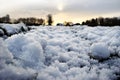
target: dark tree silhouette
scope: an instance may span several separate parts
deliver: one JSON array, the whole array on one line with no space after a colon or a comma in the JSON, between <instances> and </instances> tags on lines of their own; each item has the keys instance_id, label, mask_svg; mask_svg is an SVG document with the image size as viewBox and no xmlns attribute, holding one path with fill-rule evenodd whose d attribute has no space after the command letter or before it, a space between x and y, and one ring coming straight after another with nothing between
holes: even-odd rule
<instances>
[{"instance_id":1,"label":"dark tree silhouette","mask_svg":"<svg viewBox=\"0 0 120 80\"><path fill-rule=\"evenodd\" d=\"M8 13L7 15L0 18L0 23L10 23L10 17Z\"/></svg>"},{"instance_id":2,"label":"dark tree silhouette","mask_svg":"<svg viewBox=\"0 0 120 80\"><path fill-rule=\"evenodd\" d=\"M107 18L99 17L99 18L88 20L87 20L84 22L82 22L82 25L95 26L111 26L109 27L114 26L120 26L120 18L115 17L111 18Z\"/></svg>"},{"instance_id":3,"label":"dark tree silhouette","mask_svg":"<svg viewBox=\"0 0 120 80\"><path fill-rule=\"evenodd\" d=\"M73 26L73 23L71 22L66 22L65 20L64 25L65 26Z\"/></svg>"},{"instance_id":4,"label":"dark tree silhouette","mask_svg":"<svg viewBox=\"0 0 120 80\"><path fill-rule=\"evenodd\" d=\"M41 18L42 19L33 18L35 17L32 17L28 18L20 18L16 21L19 23L22 22L27 25L29 26L34 25L38 26L39 25L44 25L45 20Z\"/></svg>"},{"instance_id":5,"label":"dark tree silhouette","mask_svg":"<svg viewBox=\"0 0 120 80\"><path fill-rule=\"evenodd\" d=\"M19 18L12 21L10 18L11 17L7 14L6 16L0 17L0 23L12 23L16 24L22 22L27 25L29 26L34 25L38 26L39 25L44 25L45 21L44 19L40 18L31 17L25 18Z\"/></svg>"},{"instance_id":6,"label":"dark tree silhouette","mask_svg":"<svg viewBox=\"0 0 120 80\"><path fill-rule=\"evenodd\" d=\"M53 22L52 16L53 15L49 14L47 16L47 21L48 25L50 25L51 26Z\"/></svg>"}]
</instances>

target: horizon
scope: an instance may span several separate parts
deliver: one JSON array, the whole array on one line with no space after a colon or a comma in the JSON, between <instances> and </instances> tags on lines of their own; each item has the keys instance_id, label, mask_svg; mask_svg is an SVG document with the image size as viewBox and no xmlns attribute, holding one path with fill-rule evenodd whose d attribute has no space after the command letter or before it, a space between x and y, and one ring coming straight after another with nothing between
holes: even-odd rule
<instances>
[{"instance_id":1,"label":"horizon","mask_svg":"<svg viewBox=\"0 0 120 80\"><path fill-rule=\"evenodd\" d=\"M84 21L88 20L92 18L105 17L119 17L120 11L120 4L119 6L120 0L105 0L107 1L101 0L91 0L93 1L87 0L79 0L81 1L76 0L50 0L52 1L46 0L25 0L19 1L15 0L11 0L8 4L9 0L0 0L0 6L1 4L0 10L3 12L0 12L0 16L4 16L5 14L9 14L11 17L12 18L16 19L22 17L34 17L46 19L46 15L48 14L52 14L53 16L54 24L58 23L62 23L66 21L72 22L75 23L80 23ZM69 1L69 3L67 2Z\"/></svg>"}]
</instances>

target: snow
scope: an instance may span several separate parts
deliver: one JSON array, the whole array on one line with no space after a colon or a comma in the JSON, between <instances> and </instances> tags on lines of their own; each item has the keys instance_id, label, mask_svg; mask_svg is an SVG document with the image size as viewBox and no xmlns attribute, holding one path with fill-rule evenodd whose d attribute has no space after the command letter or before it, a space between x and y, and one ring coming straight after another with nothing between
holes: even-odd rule
<instances>
[{"instance_id":1,"label":"snow","mask_svg":"<svg viewBox=\"0 0 120 80\"><path fill-rule=\"evenodd\" d=\"M108 49L107 45L106 45L102 43L93 43L91 47L91 54L90 55L95 58L98 59L106 59L110 57L110 51Z\"/></svg>"},{"instance_id":2,"label":"snow","mask_svg":"<svg viewBox=\"0 0 120 80\"><path fill-rule=\"evenodd\" d=\"M0 36L3 36L4 34L3 30L1 28L0 30Z\"/></svg>"},{"instance_id":3,"label":"snow","mask_svg":"<svg viewBox=\"0 0 120 80\"><path fill-rule=\"evenodd\" d=\"M12 24L6 24L2 23L4 24L0 24L0 28L5 30L7 32L4 32L8 34L3 34L8 36L19 33L23 31L28 31L28 27L27 26L26 27L24 23ZM1 34L1 29L0 32Z\"/></svg>"},{"instance_id":4,"label":"snow","mask_svg":"<svg viewBox=\"0 0 120 80\"><path fill-rule=\"evenodd\" d=\"M19 58L23 60L23 64L22 62L23 65L31 67L32 65L32 67L35 66L40 65L37 63L40 63L44 61L44 58L42 46L39 41L38 43L37 40L32 39L31 37L26 37L29 36L33 36L35 35L28 34L27 36L23 34L19 34L21 35L14 35L14 36L9 38L9 39L6 40L6 42L8 45L9 50L12 52L15 57L15 58ZM37 35L35 39L38 39L39 38Z\"/></svg>"},{"instance_id":5,"label":"snow","mask_svg":"<svg viewBox=\"0 0 120 80\"><path fill-rule=\"evenodd\" d=\"M14 66L13 59L14 56L12 54L8 49L3 40L0 38L0 80L9 80L7 79L12 80L21 80L19 79L25 80L31 78L31 80L35 72L33 71L35 70L28 69L30 68L26 69L22 68L23 67Z\"/></svg>"},{"instance_id":6,"label":"snow","mask_svg":"<svg viewBox=\"0 0 120 80\"><path fill-rule=\"evenodd\" d=\"M2 38L0 38L0 59L12 59L13 57L12 53L8 52L10 51L8 50L6 45L4 45L4 40L3 42Z\"/></svg>"},{"instance_id":7,"label":"snow","mask_svg":"<svg viewBox=\"0 0 120 80\"><path fill-rule=\"evenodd\" d=\"M115 80L119 78L120 76L120 47L119 43L120 35L120 28L119 26L111 27L103 27L97 26L99 27L78 26L70 27L58 26L52 27L54 26L44 26L46 27L40 26L34 26L35 29L29 31L24 34L24 33L17 34L7 38L8 39L0 39L0 80L8 80L6 79L13 80Z\"/></svg>"}]
</instances>

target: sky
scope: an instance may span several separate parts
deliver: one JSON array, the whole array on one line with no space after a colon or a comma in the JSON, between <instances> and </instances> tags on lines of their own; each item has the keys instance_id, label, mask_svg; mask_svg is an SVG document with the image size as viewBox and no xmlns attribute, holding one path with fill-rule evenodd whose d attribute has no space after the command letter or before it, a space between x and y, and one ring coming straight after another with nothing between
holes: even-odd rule
<instances>
[{"instance_id":1,"label":"sky","mask_svg":"<svg viewBox=\"0 0 120 80\"><path fill-rule=\"evenodd\" d=\"M6 14L10 14L11 18L15 18L26 17L33 17L42 18L46 19L46 15L48 14L52 14L53 15L54 23L59 23L57 22L63 23L61 22L68 21L73 22L75 23L84 21L88 19L99 17L119 17L120 15L120 0L0 0L0 17L6 15Z\"/></svg>"}]
</instances>

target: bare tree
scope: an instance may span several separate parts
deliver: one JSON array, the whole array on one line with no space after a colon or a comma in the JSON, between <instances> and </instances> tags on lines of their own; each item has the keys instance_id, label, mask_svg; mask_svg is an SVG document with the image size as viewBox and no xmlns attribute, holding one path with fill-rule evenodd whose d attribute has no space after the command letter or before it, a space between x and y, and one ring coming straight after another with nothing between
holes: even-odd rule
<instances>
[{"instance_id":1,"label":"bare tree","mask_svg":"<svg viewBox=\"0 0 120 80\"><path fill-rule=\"evenodd\" d=\"M52 16L53 15L49 14L47 16L47 21L48 25L50 25L51 26L53 22Z\"/></svg>"}]
</instances>

